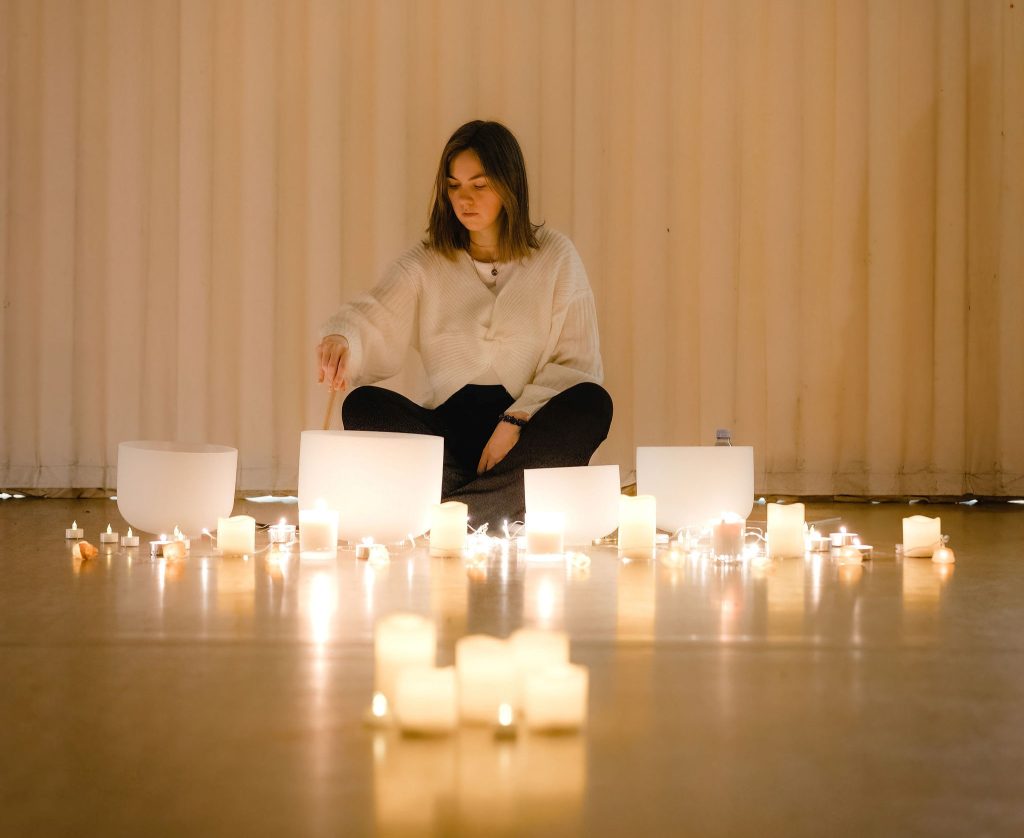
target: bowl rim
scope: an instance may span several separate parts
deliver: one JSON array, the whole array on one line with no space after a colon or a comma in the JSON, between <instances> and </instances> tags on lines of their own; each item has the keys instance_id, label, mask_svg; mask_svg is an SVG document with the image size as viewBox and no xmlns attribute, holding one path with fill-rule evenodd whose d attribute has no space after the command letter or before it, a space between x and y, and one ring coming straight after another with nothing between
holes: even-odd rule
<instances>
[{"instance_id":1,"label":"bowl rim","mask_svg":"<svg viewBox=\"0 0 1024 838\"><path fill-rule=\"evenodd\" d=\"M161 440L131 440L120 442L118 447L133 450L167 454L192 454L196 455L219 454L237 454L239 449L229 446L212 443L192 443L179 441Z\"/></svg>"}]
</instances>

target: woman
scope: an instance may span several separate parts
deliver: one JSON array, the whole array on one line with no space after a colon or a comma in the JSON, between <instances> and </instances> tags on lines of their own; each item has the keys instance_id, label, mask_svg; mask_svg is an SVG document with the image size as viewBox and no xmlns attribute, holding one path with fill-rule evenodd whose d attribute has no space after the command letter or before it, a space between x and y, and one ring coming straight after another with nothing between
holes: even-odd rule
<instances>
[{"instance_id":1,"label":"woman","mask_svg":"<svg viewBox=\"0 0 1024 838\"><path fill-rule=\"evenodd\" d=\"M525 163L517 140L503 124L475 120L460 127L445 145L437 174L426 240L399 257L370 292L344 306L324 324L316 351L318 380L339 391L358 383L342 404L345 429L431 434L445 437L442 499L468 503L472 525L524 519L523 468L586 465L608 432L612 414L611 398L600 385L603 376L593 295L579 256L567 237L531 224ZM410 344L419 350L434 395L424 407L392 391L367 385L396 374Z\"/></svg>"}]
</instances>

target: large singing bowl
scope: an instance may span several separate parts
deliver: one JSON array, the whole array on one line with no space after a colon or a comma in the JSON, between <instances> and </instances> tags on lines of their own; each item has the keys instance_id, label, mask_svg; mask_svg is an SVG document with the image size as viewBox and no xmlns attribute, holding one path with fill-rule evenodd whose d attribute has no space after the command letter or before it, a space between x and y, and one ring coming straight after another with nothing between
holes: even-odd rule
<instances>
[{"instance_id":1,"label":"large singing bowl","mask_svg":"<svg viewBox=\"0 0 1024 838\"><path fill-rule=\"evenodd\" d=\"M118 508L125 521L134 528L149 533L169 533L177 526L187 535L199 535L204 528L216 529L219 517L229 517L234 503L238 451L232 447L201 443L195 444L161 441L131 441L119 443L117 479L117 498Z\"/></svg>"},{"instance_id":2,"label":"large singing bowl","mask_svg":"<svg viewBox=\"0 0 1024 838\"><path fill-rule=\"evenodd\" d=\"M417 536L429 529L431 509L442 498L443 438L438 436L368 431L303 431L301 435L298 495L300 509L312 508L321 503L339 512L339 538L355 543L369 536L379 543L400 542L409 535Z\"/></svg>"},{"instance_id":3,"label":"large singing bowl","mask_svg":"<svg viewBox=\"0 0 1024 838\"><path fill-rule=\"evenodd\" d=\"M554 512L564 514L565 524L564 540L567 545L590 545L593 539L607 536L617 528L619 516L620 476L618 465L561 467L524 470L524 478L527 524L534 513Z\"/></svg>"}]
</instances>

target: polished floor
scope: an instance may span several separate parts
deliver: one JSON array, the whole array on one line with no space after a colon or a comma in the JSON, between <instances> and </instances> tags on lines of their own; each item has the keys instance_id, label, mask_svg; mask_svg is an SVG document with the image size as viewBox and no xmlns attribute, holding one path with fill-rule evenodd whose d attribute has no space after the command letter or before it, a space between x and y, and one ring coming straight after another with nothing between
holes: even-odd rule
<instances>
[{"instance_id":1,"label":"polished floor","mask_svg":"<svg viewBox=\"0 0 1024 838\"><path fill-rule=\"evenodd\" d=\"M594 548L590 570L573 571L514 560L468 569L459 561L432 559L419 547L376 569L346 553L328 563L205 558L202 544L182 563L152 562L143 551L112 550L87 563L75 563L63 531L75 517L93 543L108 522L124 530L114 502L11 499L0 502L0 833L7 835L700 835L1024 835L1024 506L814 505L808 519L838 518L877 547L875 559L861 568L838 567L829 557L781 560L764 569L619 562L611 548ZM584 734L495 740L487 731L468 729L443 740L408 739L364 725L372 684L372 631L375 619L398 609L433 615L439 625L439 659L450 663L456 638L473 631L505 635L521 625L563 627L570 633L573 659L590 667L590 724ZM959 560L950 568L893 556L902 517L913 512L940 515ZM294 507L237 503L261 522L294 515Z\"/></svg>"}]
</instances>

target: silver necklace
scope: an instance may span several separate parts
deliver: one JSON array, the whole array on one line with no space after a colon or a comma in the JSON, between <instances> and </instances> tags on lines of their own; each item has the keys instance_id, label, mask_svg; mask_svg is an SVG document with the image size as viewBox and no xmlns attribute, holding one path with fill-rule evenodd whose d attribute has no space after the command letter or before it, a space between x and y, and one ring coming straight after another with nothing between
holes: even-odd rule
<instances>
[{"instance_id":1,"label":"silver necklace","mask_svg":"<svg viewBox=\"0 0 1024 838\"><path fill-rule=\"evenodd\" d=\"M491 261L491 268L490 273L492 277L497 277L499 272L497 266L497 261ZM467 249L467 254L470 256L471 260L478 261L473 258L471 253Z\"/></svg>"}]
</instances>

